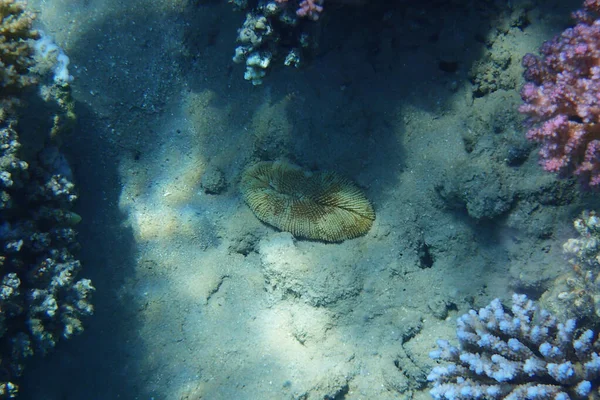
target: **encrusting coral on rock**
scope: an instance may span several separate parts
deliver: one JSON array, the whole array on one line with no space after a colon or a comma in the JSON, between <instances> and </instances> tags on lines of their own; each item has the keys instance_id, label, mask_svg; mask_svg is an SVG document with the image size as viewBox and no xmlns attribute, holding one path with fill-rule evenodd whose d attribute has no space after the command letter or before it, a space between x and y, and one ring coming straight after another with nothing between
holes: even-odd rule
<instances>
[{"instance_id":1,"label":"encrusting coral on rock","mask_svg":"<svg viewBox=\"0 0 600 400\"><path fill-rule=\"evenodd\" d=\"M434 386L430 393L436 399L562 399L597 398L600 384L600 337L591 330L578 330L575 318L561 322L548 312L540 309L524 295L513 294L511 311L506 310L498 298L477 312L473 310L457 319L457 335L459 347L452 346L447 340L438 340L439 349L430 353L432 359L446 361L446 363L433 368L428 377Z\"/></svg>"}]
</instances>

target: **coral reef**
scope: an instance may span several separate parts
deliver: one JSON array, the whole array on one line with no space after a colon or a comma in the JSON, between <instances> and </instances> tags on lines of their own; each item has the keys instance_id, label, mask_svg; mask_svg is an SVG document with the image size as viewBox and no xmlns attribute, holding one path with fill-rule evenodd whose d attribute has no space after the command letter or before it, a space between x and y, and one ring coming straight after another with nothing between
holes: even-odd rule
<instances>
[{"instance_id":1,"label":"coral reef","mask_svg":"<svg viewBox=\"0 0 600 400\"><path fill-rule=\"evenodd\" d=\"M244 78L254 85L261 85L265 76L274 59L281 60L285 66L299 67L305 53L313 44L311 40L310 28L302 15L305 15L313 20L318 13L319 4L311 1L304 5L297 4L297 11L291 2L275 0L269 1L259 0L257 5L246 14L246 18L242 26L238 31L237 41L241 44L235 49L234 63L245 63L246 67ZM245 0L233 2L237 8L244 9L250 8Z\"/></svg>"},{"instance_id":2,"label":"coral reef","mask_svg":"<svg viewBox=\"0 0 600 400\"><path fill-rule=\"evenodd\" d=\"M574 174L586 185L595 186L600 185L600 103L597 94L600 90L600 22L598 18L600 11L600 3L596 0L585 0L583 9L573 14L578 23L541 47L541 56L527 54L523 59L523 65L526 69L524 76L527 82L522 89L521 94L524 103L519 110L528 116L528 123L532 127L527 133L527 138L542 144L540 151L540 163L545 170L559 173L562 177Z\"/></svg>"},{"instance_id":3,"label":"coral reef","mask_svg":"<svg viewBox=\"0 0 600 400\"><path fill-rule=\"evenodd\" d=\"M37 351L45 353L54 347L60 338L67 338L82 331L81 317L91 314L93 310L88 297L93 289L88 279L75 279L82 264L72 256L78 245L73 227L81 218L69 210L77 197L74 191L74 186L67 177L60 174L61 170L71 172L63 162L47 157L42 163L34 159L25 161L19 157L21 145L17 134L15 121L10 121L0 131L1 202L0 207L0 269L2 275L0 294L0 366L4 372L3 379L14 379L22 374L25 359ZM10 382L3 382L2 385L15 385Z\"/></svg>"},{"instance_id":4,"label":"coral reef","mask_svg":"<svg viewBox=\"0 0 600 400\"><path fill-rule=\"evenodd\" d=\"M77 197L73 185L68 178L59 173L67 168L61 161L49 163L37 162L33 160L24 161L18 157L20 145L13 121L0 130L0 161L2 180L0 184L2 201L0 209L0 270L2 274L0 296L0 367L4 372L4 379L14 379L22 374L25 358L36 352L45 353L54 347L60 338L68 338L83 330L81 318L92 313L93 309L89 301L90 294L93 289L88 279L75 279L82 265L72 255L78 246L73 226L80 220L79 216L69 210Z\"/></svg>"},{"instance_id":5,"label":"coral reef","mask_svg":"<svg viewBox=\"0 0 600 400\"><path fill-rule=\"evenodd\" d=\"M295 236L331 242L337 242L363 235L369 231L375 218L373 207L360 189L350 181L332 172L319 172L311 173L303 171L297 166L282 162L260 162L248 168L243 174L241 182L241 191L246 202L259 219L284 231L288 231Z\"/></svg>"},{"instance_id":6,"label":"coral reef","mask_svg":"<svg viewBox=\"0 0 600 400\"><path fill-rule=\"evenodd\" d=\"M26 359L36 353L44 354L51 350L61 338L67 339L83 330L82 318L94 312L89 298L94 289L89 279L76 279L82 264L73 256L78 247L74 226L82 219L71 210L77 197L69 164L58 148L60 141L58 136L75 117L68 82L72 79L67 70L68 60L55 45L50 69L39 65L43 56L37 53L35 40L40 35L32 29L32 15L27 12L23 3L9 0L0 0L1 24L0 61L3 72L2 112L0 116L0 371L0 398L14 398L19 391L15 381L23 372ZM54 76L47 85L41 86L47 74ZM28 86L39 90L27 91Z\"/></svg>"},{"instance_id":7,"label":"coral reef","mask_svg":"<svg viewBox=\"0 0 600 400\"><path fill-rule=\"evenodd\" d=\"M29 72L29 68L34 65L33 55L35 50L33 41L39 38L38 32L32 28L34 18L33 14L27 11L23 3L16 0L0 0L0 67L2 90L0 98L4 108L6 102L15 101L14 95L19 93L25 88L37 82L37 77Z\"/></svg>"},{"instance_id":8,"label":"coral reef","mask_svg":"<svg viewBox=\"0 0 600 400\"><path fill-rule=\"evenodd\" d=\"M457 333L459 347L452 346L447 340L438 340L439 349L430 353L431 358L448 362L434 367L428 377L434 386L430 393L435 399L473 399L477 398L496 399L561 399L593 397L597 392L600 376L600 357L597 352L600 347L600 340L591 329L576 333L576 320L571 319L561 323L547 311L541 310L524 295L513 294L511 311L506 311L498 298L477 312L473 310L457 319Z\"/></svg>"}]
</instances>

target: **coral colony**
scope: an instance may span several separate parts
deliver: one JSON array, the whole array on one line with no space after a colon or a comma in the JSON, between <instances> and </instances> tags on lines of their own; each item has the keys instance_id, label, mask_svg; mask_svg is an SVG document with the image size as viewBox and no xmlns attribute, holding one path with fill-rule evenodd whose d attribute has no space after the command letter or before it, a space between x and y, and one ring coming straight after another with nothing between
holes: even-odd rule
<instances>
[{"instance_id":1,"label":"coral colony","mask_svg":"<svg viewBox=\"0 0 600 400\"><path fill-rule=\"evenodd\" d=\"M578 236L568 239L562 246L564 256L570 267L561 272L554 282L542 296L540 300L550 311L564 319L573 317L582 320L597 321L600 316L600 218L595 211L584 210L572 223Z\"/></svg>"},{"instance_id":2,"label":"coral colony","mask_svg":"<svg viewBox=\"0 0 600 400\"><path fill-rule=\"evenodd\" d=\"M554 316L544 310L540 310L524 295L513 294L511 311L505 310L499 299L493 300L488 306L477 311L473 310L457 319L457 335L460 347L454 347L444 340L438 340L439 349L430 353L432 359L445 361L448 363L434 367L427 378L434 384L430 394L436 399L556 399L561 400L583 398L597 394L600 378L600 338L591 330L577 331L575 319L558 322Z\"/></svg>"},{"instance_id":3,"label":"coral colony","mask_svg":"<svg viewBox=\"0 0 600 400\"><path fill-rule=\"evenodd\" d=\"M541 56L527 54L523 60L523 65L526 69L524 76L528 82L522 89L521 96L525 103L520 107L520 111L527 115L531 128L527 134L527 138L542 144L540 151L540 163L545 170L558 173L564 177L574 173L584 184L596 187L600 184L600 132L598 128L600 120L600 33L600 0L585 0L583 9L572 14L578 23L541 47Z\"/></svg>"},{"instance_id":4,"label":"coral colony","mask_svg":"<svg viewBox=\"0 0 600 400\"><path fill-rule=\"evenodd\" d=\"M82 219L70 210L77 197L72 179L72 172L53 137L61 131L70 109L68 84L72 79L68 72L69 59L50 39L33 29L33 14L26 11L24 3L13 0L0 0L0 67L3 89L0 93L0 391L0 399L13 398L18 394L18 387L14 382L23 372L26 359L35 354L44 354L52 350L61 339L67 339L83 330L82 318L91 314L93 310L90 299L93 288L89 279L77 279L82 264L73 256L78 247L74 226ZM33 111L39 119L45 117L55 123L48 132L36 126L36 132L28 132L29 141L20 141L20 135L24 131L18 119L31 117L32 110L27 108L28 101L23 101L26 95L36 96L38 92L25 89L48 84L46 102L50 103L46 111L39 101Z\"/></svg>"},{"instance_id":5,"label":"coral colony","mask_svg":"<svg viewBox=\"0 0 600 400\"><path fill-rule=\"evenodd\" d=\"M237 63L245 63L247 67L243 77L254 85L262 85L263 79L274 60L282 61L283 65L288 66L299 67L302 61L303 54L307 52L312 44L310 24L317 20L323 9L323 0L283 0L261 1L254 7L249 7L247 0L229 0L236 8L248 10L245 21L239 30L237 40L240 44L235 50L233 61Z\"/></svg>"},{"instance_id":6,"label":"coral colony","mask_svg":"<svg viewBox=\"0 0 600 400\"><path fill-rule=\"evenodd\" d=\"M320 14L323 10L323 0L303 0L298 4L298 8L296 10L296 14L300 17L307 17L313 20L318 20ZM288 0L274 0L278 3L282 4L288 2Z\"/></svg>"}]
</instances>

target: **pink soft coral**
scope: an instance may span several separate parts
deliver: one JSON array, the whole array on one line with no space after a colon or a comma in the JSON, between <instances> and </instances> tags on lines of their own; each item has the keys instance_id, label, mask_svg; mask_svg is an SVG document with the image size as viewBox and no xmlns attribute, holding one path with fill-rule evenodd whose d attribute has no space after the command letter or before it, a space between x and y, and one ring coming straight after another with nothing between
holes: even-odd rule
<instances>
[{"instance_id":1,"label":"pink soft coral","mask_svg":"<svg viewBox=\"0 0 600 400\"><path fill-rule=\"evenodd\" d=\"M324 0L301 0L298 5L296 13L299 17L306 17L312 20L318 20L320 14L323 10L323 4ZM288 0L274 0L280 4L288 3Z\"/></svg>"},{"instance_id":2,"label":"pink soft coral","mask_svg":"<svg viewBox=\"0 0 600 400\"><path fill-rule=\"evenodd\" d=\"M302 0L299 5L297 12L296 12L298 16L303 17L307 17L313 20L317 20L319 18L319 14L323 11L323 0Z\"/></svg>"},{"instance_id":3,"label":"pink soft coral","mask_svg":"<svg viewBox=\"0 0 600 400\"><path fill-rule=\"evenodd\" d=\"M546 170L559 173L564 176L571 174L578 175L583 182L596 187L600 186L600 22L598 16L600 12L600 0L585 0L583 9L573 14L578 23L541 47L541 58L528 53L523 60L523 65L526 69L524 77L528 81L520 93L525 103L519 110L529 116L530 129L527 134L528 139L542 143L540 151L540 163Z\"/></svg>"}]
</instances>

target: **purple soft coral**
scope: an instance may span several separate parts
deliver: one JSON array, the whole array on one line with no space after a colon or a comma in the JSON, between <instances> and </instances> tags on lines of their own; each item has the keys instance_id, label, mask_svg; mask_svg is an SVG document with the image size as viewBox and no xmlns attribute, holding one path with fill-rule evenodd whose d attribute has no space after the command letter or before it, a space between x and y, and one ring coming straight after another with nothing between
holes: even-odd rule
<instances>
[{"instance_id":1,"label":"purple soft coral","mask_svg":"<svg viewBox=\"0 0 600 400\"><path fill-rule=\"evenodd\" d=\"M583 9L572 14L578 23L542 46L540 57L528 53L523 60L523 65L526 69L524 76L527 81L520 94L525 103L518 109L529 117L529 122L532 126L526 135L528 139L542 143L540 151L540 163L545 170L559 173L564 176L571 174L579 176L582 181L594 187L600 187L600 17L600 0L585 0Z\"/></svg>"}]
</instances>

